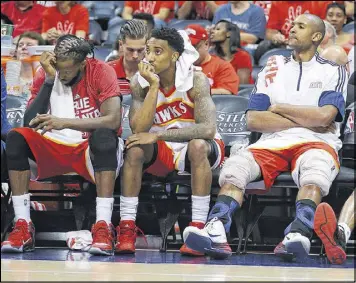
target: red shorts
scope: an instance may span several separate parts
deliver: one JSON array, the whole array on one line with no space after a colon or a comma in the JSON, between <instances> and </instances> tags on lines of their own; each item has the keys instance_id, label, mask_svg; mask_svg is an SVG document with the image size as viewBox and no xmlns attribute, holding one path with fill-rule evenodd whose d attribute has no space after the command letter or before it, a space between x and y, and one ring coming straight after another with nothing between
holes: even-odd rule
<instances>
[{"instance_id":1,"label":"red shorts","mask_svg":"<svg viewBox=\"0 0 356 283\"><path fill-rule=\"evenodd\" d=\"M150 163L144 171L156 176L164 177L169 173L176 170L176 165L174 161L174 154L173 150L169 147L165 141L157 141L156 148L156 158L151 165ZM225 149L223 141L219 139L209 140L209 143L215 143L212 146L216 147L216 150L212 150L211 155L213 154L215 156L209 156L209 161L211 158L211 162L212 170L216 168L223 162L225 153Z\"/></svg>"},{"instance_id":2,"label":"red shorts","mask_svg":"<svg viewBox=\"0 0 356 283\"><path fill-rule=\"evenodd\" d=\"M311 149L321 149L326 151L331 154L334 159L336 164L339 164L338 157L334 149L325 143L321 142L311 142L309 143L299 144L289 148L277 150L263 149L256 149L250 148L249 151L253 153L254 158L261 169L261 173L263 177L266 188L270 188L273 184L275 179L283 172L291 172L294 170L297 160L302 154Z\"/></svg>"},{"instance_id":3,"label":"red shorts","mask_svg":"<svg viewBox=\"0 0 356 283\"><path fill-rule=\"evenodd\" d=\"M91 182L95 183L93 172L90 172L91 162L89 165L90 159L88 150L88 140L78 144L65 144L55 140L50 139L40 134L29 128L18 128L12 129L24 136L36 160L37 168L37 179L42 179L65 174L72 173L76 173Z\"/></svg>"}]
</instances>

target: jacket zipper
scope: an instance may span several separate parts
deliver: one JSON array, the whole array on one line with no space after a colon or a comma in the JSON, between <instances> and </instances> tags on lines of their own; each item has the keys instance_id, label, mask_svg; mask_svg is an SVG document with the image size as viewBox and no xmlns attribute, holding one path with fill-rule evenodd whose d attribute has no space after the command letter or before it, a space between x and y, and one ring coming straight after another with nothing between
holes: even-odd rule
<instances>
[{"instance_id":1,"label":"jacket zipper","mask_svg":"<svg viewBox=\"0 0 356 283\"><path fill-rule=\"evenodd\" d=\"M300 72L298 80L297 90L298 92L300 88L300 84L302 75L302 64L303 63L299 62L300 70Z\"/></svg>"}]
</instances>

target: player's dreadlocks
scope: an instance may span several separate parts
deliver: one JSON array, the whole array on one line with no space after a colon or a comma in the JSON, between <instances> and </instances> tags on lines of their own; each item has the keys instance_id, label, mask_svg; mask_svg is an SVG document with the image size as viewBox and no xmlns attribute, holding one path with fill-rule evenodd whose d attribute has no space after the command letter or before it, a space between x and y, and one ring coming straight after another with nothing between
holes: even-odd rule
<instances>
[{"instance_id":1,"label":"player's dreadlocks","mask_svg":"<svg viewBox=\"0 0 356 283\"><path fill-rule=\"evenodd\" d=\"M83 62L88 55L94 55L94 46L86 40L79 38L74 35L67 34L62 36L58 39L55 47L54 52L58 60L72 60L76 63Z\"/></svg>"}]
</instances>

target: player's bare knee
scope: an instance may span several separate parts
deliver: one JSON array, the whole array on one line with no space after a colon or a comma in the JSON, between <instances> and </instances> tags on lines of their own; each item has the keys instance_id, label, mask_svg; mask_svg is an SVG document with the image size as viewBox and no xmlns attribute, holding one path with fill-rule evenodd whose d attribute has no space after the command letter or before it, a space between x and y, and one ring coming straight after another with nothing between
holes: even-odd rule
<instances>
[{"instance_id":1,"label":"player's bare knee","mask_svg":"<svg viewBox=\"0 0 356 283\"><path fill-rule=\"evenodd\" d=\"M248 183L249 183L259 177L260 171L258 164L255 161L251 152L247 150L242 150L237 154L232 156L226 160L220 174L219 179L219 184L222 188L226 184L231 184L239 189L244 191Z\"/></svg>"},{"instance_id":2,"label":"player's bare knee","mask_svg":"<svg viewBox=\"0 0 356 283\"><path fill-rule=\"evenodd\" d=\"M201 159L207 158L209 153L209 149L207 144L204 140L200 139L192 139L188 144L188 157L191 162L198 161L203 160Z\"/></svg>"},{"instance_id":3,"label":"player's bare knee","mask_svg":"<svg viewBox=\"0 0 356 283\"><path fill-rule=\"evenodd\" d=\"M127 163L131 165L138 164L143 164L145 160L145 158L144 149L140 146L133 146L126 151L125 156L125 162L123 163Z\"/></svg>"}]
</instances>

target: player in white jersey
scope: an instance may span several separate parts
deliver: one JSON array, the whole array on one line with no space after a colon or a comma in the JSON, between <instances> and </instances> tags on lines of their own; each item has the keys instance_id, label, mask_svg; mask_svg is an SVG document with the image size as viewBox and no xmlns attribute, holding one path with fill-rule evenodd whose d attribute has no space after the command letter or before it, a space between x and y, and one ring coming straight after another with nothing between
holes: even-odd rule
<instances>
[{"instance_id":1,"label":"player in white jersey","mask_svg":"<svg viewBox=\"0 0 356 283\"><path fill-rule=\"evenodd\" d=\"M345 68L320 57L316 51L325 33L325 26L322 20L315 15L304 14L297 17L293 23L289 36L289 44L294 50L291 57L275 56L269 58L267 64L261 71L250 99L247 114L247 125L250 130L263 133L261 138L255 143L239 151L225 162L219 180L221 188L217 201L210 213L205 228L201 230L188 226L183 233L184 242L188 247L218 258L225 258L232 254L226 239L226 233L230 229L232 213L242 205L244 192L248 183L263 178L267 190L272 186L275 179L281 172L289 171L299 189L296 202L296 218L285 230L285 238L275 249L275 254L284 257L306 257L310 249L310 239L313 233L314 216L316 207L320 202L322 197L327 195L330 187L339 170L338 151L342 145L339 135L339 124L343 119L345 108L347 73Z\"/></svg>"},{"instance_id":2,"label":"player in white jersey","mask_svg":"<svg viewBox=\"0 0 356 283\"><path fill-rule=\"evenodd\" d=\"M139 73L134 76L131 81L132 97L133 99L129 115L130 125L134 134L126 141L126 154L123 171L122 194L120 198L120 224L118 230L118 243L116 247L116 253L134 253L137 227L135 223L138 203L138 195L141 188L142 170L157 176L165 176L174 170L191 173L192 183L192 221L190 225L203 228L209 211L210 195L212 176L211 170L220 165L224 157L224 145L216 130L216 109L210 94L210 87L207 77L201 72L192 72L191 82L192 87L185 92L176 83L176 73L180 72L176 65L177 60L185 55L184 51L190 44L186 36L186 43L177 30L169 28L153 29L152 36L147 42L146 55L146 62L139 63ZM181 252L192 255L204 255L182 246ZM143 88L140 84L140 77L148 81L149 87ZM189 84L188 79L183 84ZM195 51L191 45L191 50Z\"/></svg>"}]
</instances>

